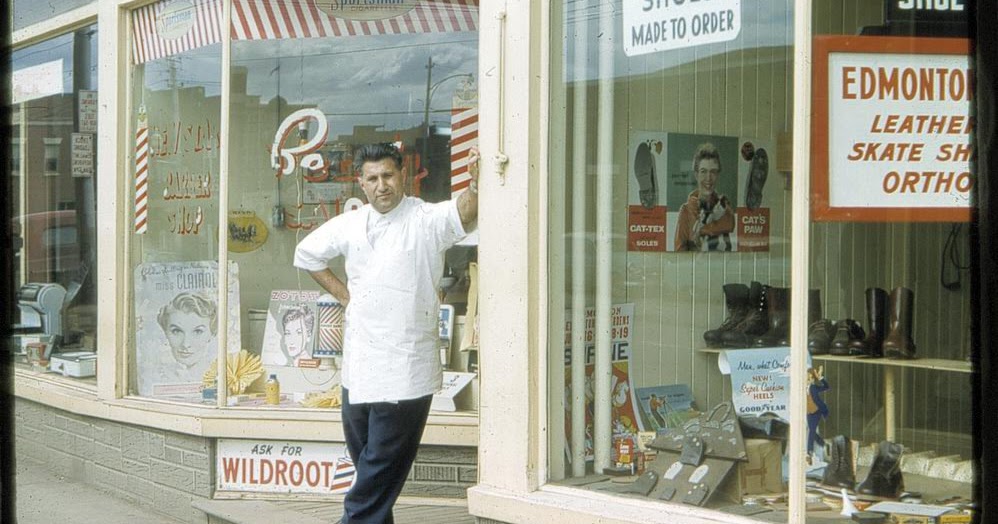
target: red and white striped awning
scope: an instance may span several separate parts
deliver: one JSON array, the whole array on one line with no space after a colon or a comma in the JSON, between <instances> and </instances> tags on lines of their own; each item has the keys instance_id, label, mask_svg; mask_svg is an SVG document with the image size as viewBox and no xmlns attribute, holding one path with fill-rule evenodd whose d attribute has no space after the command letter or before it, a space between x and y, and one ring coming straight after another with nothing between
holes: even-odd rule
<instances>
[{"instance_id":1,"label":"red and white striped awning","mask_svg":"<svg viewBox=\"0 0 998 524\"><path fill-rule=\"evenodd\" d=\"M233 0L231 38L235 40L254 40L400 34L434 33L476 31L478 26L478 0L420 0L410 11L396 17L377 20L353 20L335 17L318 9L316 0ZM156 3L133 10L133 60L136 64L173 55L221 41L222 0L163 0ZM174 34L160 35L164 29L164 12L189 25L187 32L179 36ZM176 33L178 24L174 24L172 31Z\"/></svg>"}]
</instances>

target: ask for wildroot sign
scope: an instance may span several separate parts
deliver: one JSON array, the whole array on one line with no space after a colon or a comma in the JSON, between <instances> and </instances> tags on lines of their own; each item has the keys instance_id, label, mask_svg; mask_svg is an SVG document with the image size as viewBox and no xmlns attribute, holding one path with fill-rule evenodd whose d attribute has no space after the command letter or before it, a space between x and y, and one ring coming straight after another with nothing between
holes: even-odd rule
<instances>
[{"instance_id":1,"label":"ask for wildroot sign","mask_svg":"<svg viewBox=\"0 0 998 524\"><path fill-rule=\"evenodd\" d=\"M974 178L971 172L973 119L969 114L974 95L967 40L953 39L829 36L814 39L812 147L812 218L819 221L969 221Z\"/></svg>"}]
</instances>

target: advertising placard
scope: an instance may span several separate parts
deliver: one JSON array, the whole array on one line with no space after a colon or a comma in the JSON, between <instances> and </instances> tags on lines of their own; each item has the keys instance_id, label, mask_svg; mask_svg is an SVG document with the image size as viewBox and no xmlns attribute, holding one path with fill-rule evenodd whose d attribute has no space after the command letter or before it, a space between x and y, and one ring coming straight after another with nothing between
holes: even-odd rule
<instances>
[{"instance_id":1,"label":"advertising placard","mask_svg":"<svg viewBox=\"0 0 998 524\"><path fill-rule=\"evenodd\" d=\"M623 45L626 56L637 56L650 53L734 40L739 35L741 28L741 0L715 0L708 2L693 0L623 0Z\"/></svg>"},{"instance_id":2,"label":"advertising placard","mask_svg":"<svg viewBox=\"0 0 998 524\"><path fill-rule=\"evenodd\" d=\"M217 489L223 491L278 493L337 494L345 493L352 484L355 471L344 444L321 442L219 439L217 446L216 471Z\"/></svg>"},{"instance_id":3,"label":"advertising placard","mask_svg":"<svg viewBox=\"0 0 998 524\"><path fill-rule=\"evenodd\" d=\"M738 415L761 415L765 413L773 413L786 420L790 420L789 407L790 376L789 372L791 363L789 347L774 347L776 348L742 349L721 352L718 361L718 367L722 374L730 375L732 391L732 400Z\"/></svg>"},{"instance_id":4,"label":"advertising placard","mask_svg":"<svg viewBox=\"0 0 998 524\"><path fill-rule=\"evenodd\" d=\"M612 364L611 391L611 417L612 433L613 437L636 435L639 430L637 402L633 385L629 375L629 364L633 331L634 303L612 305L611 320L611 360ZM587 460L592 460L594 455L592 438L593 434L595 391L594 381L595 367L595 308L586 308L585 317L585 351L586 359L585 402L586 409L585 418L586 430L585 455ZM571 413L571 366L572 340L571 311L567 311L565 327L566 405L566 438L570 443L572 418Z\"/></svg>"},{"instance_id":5,"label":"advertising placard","mask_svg":"<svg viewBox=\"0 0 998 524\"><path fill-rule=\"evenodd\" d=\"M812 162L812 218L817 221L895 221L902 222L969 221L973 180L969 164L974 152L971 136L974 125L970 112L973 81L968 59L969 47L966 40L953 38L817 37L814 42L814 76Z\"/></svg>"},{"instance_id":6,"label":"advertising placard","mask_svg":"<svg viewBox=\"0 0 998 524\"><path fill-rule=\"evenodd\" d=\"M71 140L71 173L73 177L92 177L94 173L94 135L90 133L72 133Z\"/></svg>"},{"instance_id":7,"label":"advertising placard","mask_svg":"<svg viewBox=\"0 0 998 524\"><path fill-rule=\"evenodd\" d=\"M78 93L78 107L79 129L80 133L97 133L98 95L96 90L80 90Z\"/></svg>"}]
</instances>

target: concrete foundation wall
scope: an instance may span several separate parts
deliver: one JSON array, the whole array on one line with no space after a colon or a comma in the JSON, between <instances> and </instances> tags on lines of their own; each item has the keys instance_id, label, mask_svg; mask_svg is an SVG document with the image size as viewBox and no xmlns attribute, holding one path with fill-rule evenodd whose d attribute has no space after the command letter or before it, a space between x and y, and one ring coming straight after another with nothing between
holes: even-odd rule
<instances>
[{"instance_id":1,"label":"concrete foundation wall","mask_svg":"<svg viewBox=\"0 0 998 524\"><path fill-rule=\"evenodd\" d=\"M160 430L123 424L107 420L82 416L18 398L15 404L16 456L44 463L53 472L97 487L185 522L205 523L205 514L191 507L193 500L212 498L214 486L214 439L192 436ZM477 448L426 446L420 449L402 494L408 496L464 498L466 489L477 482Z\"/></svg>"}]
</instances>

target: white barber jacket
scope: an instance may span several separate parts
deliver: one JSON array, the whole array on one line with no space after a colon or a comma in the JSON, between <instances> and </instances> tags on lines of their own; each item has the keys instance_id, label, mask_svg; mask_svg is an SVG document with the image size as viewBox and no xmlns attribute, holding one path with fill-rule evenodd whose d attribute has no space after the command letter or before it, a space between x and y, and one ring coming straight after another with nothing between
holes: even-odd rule
<instances>
[{"instance_id":1,"label":"white barber jacket","mask_svg":"<svg viewBox=\"0 0 998 524\"><path fill-rule=\"evenodd\" d=\"M438 349L438 326L439 304L437 289L444 267L444 252L466 235L454 200L431 204L407 195L392 211L382 215L368 205L333 218L308 235L296 248L294 265L306 271L326 270L329 259L344 255L350 301L345 312L343 374L343 386L348 389L351 403L392 402L435 394L441 387L442 373ZM368 226L380 222L378 237L372 246L368 236Z\"/></svg>"}]
</instances>

